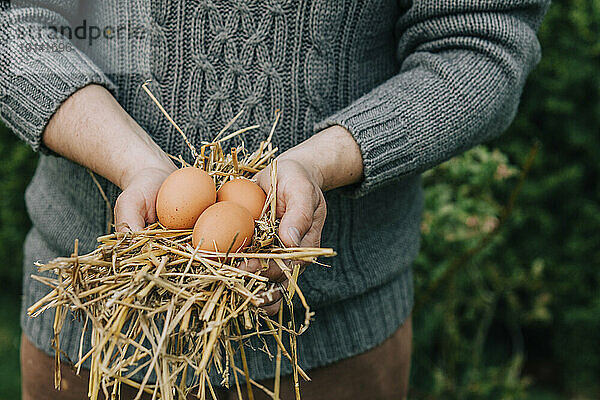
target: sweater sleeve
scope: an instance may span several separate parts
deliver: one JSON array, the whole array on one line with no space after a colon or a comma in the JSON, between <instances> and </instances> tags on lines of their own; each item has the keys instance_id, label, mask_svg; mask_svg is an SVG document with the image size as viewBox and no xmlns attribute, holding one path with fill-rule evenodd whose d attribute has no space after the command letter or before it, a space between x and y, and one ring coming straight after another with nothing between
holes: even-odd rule
<instances>
[{"instance_id":1,"label":"sweater sleeve","mask_svg":"<svg viewBox=\"0 0 600 400\"><path fill-rule=\"evenodd\" d=\"M361 196L374 189L408 175L422 172L479 143L503 132L513 120L527 75L539 61L541 52L536 32L549 4L549 0L526 0L492 1L460 0L449 2L429 0L414 0L406 13L402 15L397 23L398 42L397 51L400 67L398 74L338 112L319 123L315 128L320 130L333 125L342 125L353 135L362 152L364 167L364 180L349 190L351 196Z\"/></svg>"},{"instance_id":2,"label":"sweater sleeve","mask_svg":"<svg viewBox=\"0 0 600 400\"><path fill-rule=\"evenodd\" d=\"M4 5L0 7L0 117L7 126L36 151L44 148L42 144L42 134L51 117L63 102L77 90L93 83L102 85L113 91L114 86L101 70L82 52L65 37L52 28L71 26L61 11L67 14L71 8L78 7L78 0L60 0L47 3L53 5L53 10L40 6L21 7Z\"/></svg>"}]
</instances>

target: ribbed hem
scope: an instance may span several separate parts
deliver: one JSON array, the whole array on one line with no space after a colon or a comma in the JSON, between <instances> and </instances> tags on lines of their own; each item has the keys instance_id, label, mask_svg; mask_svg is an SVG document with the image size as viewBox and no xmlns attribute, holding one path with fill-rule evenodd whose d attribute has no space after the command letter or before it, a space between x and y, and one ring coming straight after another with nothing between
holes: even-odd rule
<instances>
[{"instance_id":1,"label":"ribbed hem","mask_svg":"<svg viewBox=\"0 0 600 400\"><path fill-rule=\"evenodd\" d=\"M363 163L363 180L359 183L342 188L342 193L346 196L357 198L364 196L373 189L388 182L393 178L399 178L393 175L391 170L384 170L377 163L379 159L388 163L394 162L390 154L385 155L385 149L395 146L394 141L401 133L401 120L394 109L389 109L394 102L385 101L382 96L385 84L377 89L382 92L369 99L365 96L349 106L315 125L315 131L317 132L335 125L341 126L351 133L356 141L361 152Z\"/></svg>"},{"instance_id":2,"label":"ribbed hem","mask_svg":"<svg viewBox=\"0 0 600 400\"><path fill-rule=\"evenodd\" d=\"M0 12L0 66L0 85L3 89L0 94L0 116L8 127L24 140L35 151L43 149L42 134L48 122L63 102L76 91L90 84L99 84L115 92L116 87L97 66L92 63L89 58L65 38L54 34L52 30L43 28L44 25L63 25L68 23L59 15L47 9L39 8L23 8ZM17 29L33 30L41 33L22 38L18 38ZM56 52L52 49L64 49Z\"/></svg>"},{"instance_id":3,"label":"ribbed hem","mask_svg":"<svg viewBox=\"0 0 600 400\"><path fill-rule=\"evenodd\" d=\"M315 318L308 330L298 338L298 353L299 365L310 375L310 369L327 365L365 352L382 343L398 329L411 313L414 299L412 269L408 268L396 279L359 296L335 303L325 308L315 310ZM269 379L275 377L275 363L264 352L256 352L248 359L250 375L255 379ZM282 364L282 374L286 375L292 372L290 363L285 360ZM269 348L272 354L276 354L275 344L268 339ZM261 343L255 342L251 344L258 349Z\"/></svg>"},{"instance_id":4,"label":"ribbed hem","mask_svg":"<svg viewBox=\"0 0 600 400\"><path fill-rule=\"evenodd\" d=\"M38 274L37 268L33 265L35 261L46 262L58 256L57 252L49 247L41 238L38 232L33 228L28 234L25 241L25 253L26 259L23 266L23 296L21 308L21 327L23 332L32 343L39 349L49 354L53 354L53 350L51 342L53 337L53 330L54 310L50 310L42 314L38 317L32 318L27 315L27 309L50 291L50 288L35 280L29 277L33 274ZM28 250L47 258L37 260L27 259L28 254ZM78 324L65 323L66 331L71 330L71 326L75 326ZM39 274L53 278L53 273L47 273ZM63 339L63 343L69 343ZM68 347L75 347L71 345Z\"/></svg>"}]
</instances>

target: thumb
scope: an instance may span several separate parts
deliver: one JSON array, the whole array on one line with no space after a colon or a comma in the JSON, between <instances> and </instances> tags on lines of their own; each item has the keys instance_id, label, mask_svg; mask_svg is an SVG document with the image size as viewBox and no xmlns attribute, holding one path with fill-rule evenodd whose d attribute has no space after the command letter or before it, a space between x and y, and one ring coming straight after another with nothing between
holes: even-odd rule
<instances>
[{"instance_id":1,"label":"thumb","mask_svg":"<svg viewBox=\"0 0 600 400\"><path fill-rule=\"evenodd\" d=\"M141 231L144 227L146 222L144 217L145 213L145 203L144 199L138 199L137 196L133 195L126 191L124 191L117 199L114 210L116 231L121 232L134 231Z\"/></svg>"},{"instance_id":2,"label":"thumb","mask_svg":"<svg viewBox=\"0 0 600 400\"><path fill-rule=\"evenodd\" d=\"M310 229L313 223L314 214L316 207L314 200L314 187L307 184L303 191L296 186L296 190L286 192L285 207L285 212L281 220L279 231L279 235L283 243L289 247L299 247L302 239Z\"/></svg>"}]
</instances>

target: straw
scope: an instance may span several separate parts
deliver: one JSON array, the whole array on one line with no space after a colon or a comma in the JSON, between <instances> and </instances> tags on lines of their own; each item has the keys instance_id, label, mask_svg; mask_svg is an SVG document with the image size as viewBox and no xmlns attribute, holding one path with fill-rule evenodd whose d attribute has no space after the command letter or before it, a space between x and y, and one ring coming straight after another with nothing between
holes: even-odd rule
<instances>
[{"instance_id":1,"label":"straw","mask_svg":"<svg viewBox=\"0 0 600 400\"><path fill-rule=\"evenodd\" d=\"M40 272L52 272L54 277L33 276L52 290L28 309L28 314L33 317L54 308L55 385L60 388L60 334L68 311L85 320L84 329L92 329L92 347L84 353L82 332L75 368L79 371L84 361L90 360L89 398L95 400L101 391L108 397L118 398L121 384L132 386L138 390L137 399L145 392L157 399L179 400L194 392L203 400L215 397L213 385L217 376L226 387L233 384L239 399L244 391L249 399L254 399L252 388L260 389L273 399L279 398L282 359L287 359L292 367L296 399L300 399L298 377L310 380L299 364L296 338L307 329L314 316L298 284L300 264L316 262L318 257L332 257L336 252L325 248L286 248L277 235L279 223L275 215L277 196L277 166L274 162L271 169L271 186L261 216L256 222L252 243L245 251L227 254L200 250L191 246L191 230L170 230L155 222L140 232L115 232L99 237L97 249L87 254L79 254L76 240L73 255L37 265ZM241 112L209 143L204 143L199 154L150 91L145 83L143 87L177 129L196 158L194 165L208 171L218 189L225 181L237 178L250 178L273 161L277 150L271 143L279 113L267 139L252 153L242 144L228 151L222 151L225 142L257 126L240 129L230 134L225 133L240 116ZM263 341L270 336L277 347L275 386L272 391L251 378L247 360L246 341L254 335ZM264 293L272 289L266 277L239 269L240 263L251 258L280 267L290 283L287 288L281 287L284 299L277 319L273 319L260 307ZM295 295L305 309L304 322L296 329L292 299ZM293 320L282 321L284 306ZM140 383L133 380L135 374L143 371L143 378ZM238 351L243 365L234 365ZM180 157L172 157L185 166L189 165ZM283 333L289 336L289 346L284 344ZM240 376L247 382L242 391Z\"/></svg>"}]
</instances>

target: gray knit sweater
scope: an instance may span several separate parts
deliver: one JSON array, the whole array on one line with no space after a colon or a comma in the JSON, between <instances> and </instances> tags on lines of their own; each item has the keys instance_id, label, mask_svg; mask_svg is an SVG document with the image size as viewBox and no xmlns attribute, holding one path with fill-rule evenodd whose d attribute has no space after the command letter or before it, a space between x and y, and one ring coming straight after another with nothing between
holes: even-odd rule
<instances>
[{"instance_id":1,"label":"gray knit sweater","mask_svg":"<svg viewBox=\"0 0 600 400\"><path fill-rule=\"evenodd\" d=\"M83 167L44 151L41 136L45 126L62 101L78 89L92 83L103 84L166 152L187 155L181 138L139 88L146 79L153 79L152 91L195 143L209 139L242 107L247 111L237 125L262 124L264 130L244 136L249 149L265 137L276 109L284 111L273 141L284 151L326 127L337 123L347 128L358 142L364 159L364 180L358 185L327 193L328 214L322 243L339 251L330 268L310 266L300 279L309 303L316 307L316 319L300 340L300 365L308 369L360 353L379 344L396 330L411 311L413 295L411 265L418 250L422 192L419 173L505 130L514 117L526 77L540 58L540 49L535 33L549 2L545 0L463 0L449 1L417 0L257 0L253 1L169 0L92 1L54 0L13 4L0 13L0 116L5 123L35 150L42 150L38 168L25 196L33 227L25 243L23 308L44 295L48 289L30 278L36 260L44 261L71 253L74 239L79 238L82 251L93 250L96 237L103 234L109 215L96 187ZM50 354L53 314L49 312L33 320L23 314L22 328L36 346ZM61 341L69 358L76 360L81 323L68 319ZM272 377L275 365L262 353L253 353L248 361L254 378ZM120 193L114 185L101 181L112 203Z\"/></svg>"}]
</instances>

